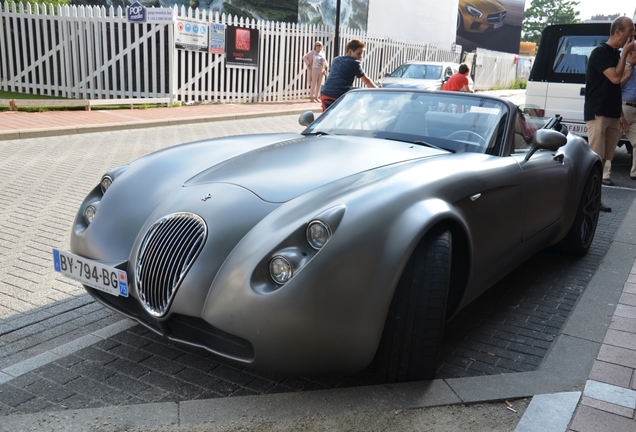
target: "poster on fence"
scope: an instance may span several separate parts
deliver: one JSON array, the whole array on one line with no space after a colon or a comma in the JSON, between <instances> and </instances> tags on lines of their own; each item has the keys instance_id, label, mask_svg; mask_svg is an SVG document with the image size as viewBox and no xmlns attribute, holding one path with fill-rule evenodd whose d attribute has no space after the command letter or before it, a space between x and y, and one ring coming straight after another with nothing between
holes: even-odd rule
<instances>
[{"instance_id":1,"label":"poster on fence","mask_svg":"<svg viewBox=\"0 0 636 432\"><path fill-rule=\"evenodd\" d=\"M210 26L209 39L209 52L212 54L225 54L225 36L226 28L225 24L212 23Z\"/></svg>"},{"instance_id":2,"label":"poster on fence","mask_svg":"<svg viewBox=\"0 0 636 432\"><path fill-rule=\"evenodd\" d=\"M196 51L208 52L208 26L207 22L198 20L182 18L178 17L174 26L175 36L175 48Z\"/></svg>"},{"instance_id":3,"label":"poster on fence","mask_svg":"<svg viewBox=\"0 0 636 432\"><path fill-rule=\"evenodd\" d=\"M228 25L226 29L226 67L236 67L257 68L259 63L259 30L232 26Z\"/></svg>"}]
</instances>

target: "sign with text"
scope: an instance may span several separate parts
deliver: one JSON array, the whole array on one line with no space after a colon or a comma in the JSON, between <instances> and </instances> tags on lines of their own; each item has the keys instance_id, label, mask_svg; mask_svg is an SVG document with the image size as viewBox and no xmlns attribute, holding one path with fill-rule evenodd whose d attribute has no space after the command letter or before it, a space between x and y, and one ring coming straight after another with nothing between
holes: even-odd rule
<instances>
[{"instance_id":1,"label":"sign with text","mask_svg":"<svg viewBox=\"0 0 636 432\"><path fill-rule=\"evenodd\" d=\"M259 30L232 26L228 25L226 31L225 49L227 54L226 63L227 67L243 67L254 68L258 67L259 56Z\"/></svg>"},{"instance_id":2,"label":"sign with text","mask_svg":"<svg viewBox=\"0 0 636 432\"><path fill-rule=\"evenodd\" d=\"M225 24L217 24L213 23L210 25L209 40L209 52L212 54L225 54L225 36L226 28Z\"/></svg>"},{"instance_id":3,"label":"sign with text","mask_svg":"<svg viewBox=\"0 0 636 432\"><path fill-rule=\"evenodd\" d=\"M174 9L170 8L151 8L146 8L146 23L167 24L172 24L175 20Z\"/></svg>"},{"instance_id":4,"label":"sign with text","mask_svg":"<svg viewBox=\"0 0 636 432\"><path fill-rule=\"evenodd\" d=\"M140 2L136 1L127 8L127 21L134 23L144 23L146 20L146 9Z\"/></svg>"},{"instance_id":5,"label":"sign with text","mask_svg":"<svg viewBox=\"0 0 636 432\"><path fill-rule=\"evenodd\" d=\"M171 8L147 8L137 1L127 8L127 21L133 23L145 23L168 24L172 24L174 21L174 10Z\"/></svg>"},{"instance_id":6,"label":"sign with text","mask_svg":"<svg viewBox=\"0 0 636 432\"><path fill-rule=\"evenodd\" d=\"M175 29L175 47L178 49L183 49L197 51L208 52L208 26L206 22L198 20L182 18L178 18L174 27Z\"/></svg>"}]
</instances>

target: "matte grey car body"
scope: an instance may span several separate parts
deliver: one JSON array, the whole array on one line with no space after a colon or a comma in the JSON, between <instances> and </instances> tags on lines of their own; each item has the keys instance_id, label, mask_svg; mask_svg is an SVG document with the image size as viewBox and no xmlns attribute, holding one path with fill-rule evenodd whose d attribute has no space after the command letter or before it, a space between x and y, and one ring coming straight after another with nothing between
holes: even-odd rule
<instances>
[{"instance_id":1,"label":"matte grey car body","mask_svg":"<svg viewBox=\"0 0 636 432\"><path fill-rule=\"evenodd\" d=\"M432 308L437 314L436 341L421 348L434 359L419 373L418 359L413 360L414 373L391 375L390 381L431 378L444 321L539 250L562 241L576 253L585 253L594 235L600 201L600 160L582 139L562 131L557 121L536 133L533 142L518 141L519 114L515 106L505 100L471 94L380 89L350 91L314 122L312 112L301 116L303 122L312 124L301 134L273 134L229 137L180 145L154 153L107 173L109 185L92 189L77 213L71 238L72 253L120 268L128 274L129 297L115 297L86 286L87 291L103 304L134 319L169 339L200 347L254 368L271 372L303 374L335 373L350 374L366 368L394 339L389 321L401 323L395 298L402 285L411 285L406 272L423 243L440 244L430 233L441 231L451 240L446 279L437 284L446 300ZM197 241L180 252L183 235L178 227L161 239L160 228L173 220L198 227ZM97 210L89 224L84 213L90 204ZM423 324L415 324L415 339L424 335ZM427 296L426 282L414 294ZM319 233L309 241L311 224Z\"/></svg>"}]
</instances>

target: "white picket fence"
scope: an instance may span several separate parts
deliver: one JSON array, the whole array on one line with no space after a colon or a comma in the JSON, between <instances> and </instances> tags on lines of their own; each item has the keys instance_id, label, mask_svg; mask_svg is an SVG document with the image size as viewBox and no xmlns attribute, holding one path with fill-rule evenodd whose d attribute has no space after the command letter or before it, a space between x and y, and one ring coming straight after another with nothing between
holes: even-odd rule
<instances>
[{"instance_id":1,"label":"white picket fence","mask_svg":"<svg viewBox=\"0 0 636 432\"><path fill-rule=\"evenodd\" d=\"M28 5L0 2L0 90L78 99L165 98L182 101L239 102L296 100L308 96L307 78L302 56L312 49L316 40L322 40L329 62L334 56L334 27L259 21L246 22L242 19L208 14L204 11L175 7L175 16L210 22L259 29L259 65L257 69L227 68L223 55L174 48L174 24L140 24L127 22L125 10L111 7L69 6ZM346 42L355 37L368 44L362 65L368 76L376 81L407 60L459 61L459 54L429 44L404 42L370 36L360 31L342 28L340 34L340 54L344 54Z\"/></svg>"}]
</instances>

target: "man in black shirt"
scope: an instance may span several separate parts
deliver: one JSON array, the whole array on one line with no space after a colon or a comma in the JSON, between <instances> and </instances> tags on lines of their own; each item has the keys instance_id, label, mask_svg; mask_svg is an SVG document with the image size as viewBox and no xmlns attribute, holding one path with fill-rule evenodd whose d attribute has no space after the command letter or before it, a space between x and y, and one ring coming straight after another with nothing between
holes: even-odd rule
<instances>
[{"instance_id":1,"label":"man in black shirt","mask_svg":"<svg viewBox=\"0 0 636 432\"><path fill-rule=\"evenodd\" d=\"M635 33L634 24L630 18L623 16L614 20L610 28L610 37L606 43L602 43L593 50L588 61L586 72L586 83L584 113L584 117L588 130L588 141L591 147L602 159L604 165L606 160L612 160L616 146L621 136L622 97L620 84L625 68L627 55L635 49L634 38ZM611 211L610 207L601 204L601 211ZM611 184L611 180L608 182L604 180L605 184ZM622 48L622 52L618 49Z\"/></svg>"}]
</instances>

